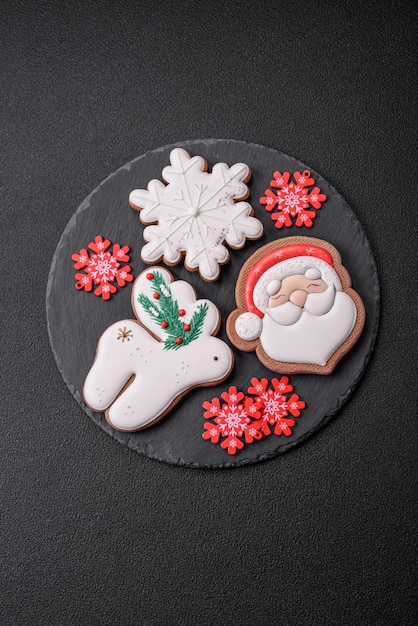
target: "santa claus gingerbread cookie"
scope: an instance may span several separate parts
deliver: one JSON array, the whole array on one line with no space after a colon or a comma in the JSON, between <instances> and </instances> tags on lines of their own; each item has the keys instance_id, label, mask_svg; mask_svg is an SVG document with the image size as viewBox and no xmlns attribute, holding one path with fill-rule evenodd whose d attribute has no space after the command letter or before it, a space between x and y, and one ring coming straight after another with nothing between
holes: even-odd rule
<instances>
[{"instance_id":1,"label":"santa claus gingerbread cookie","mask_svg":"<svg viewBox=\"0 0 418 626\"><path fill-rule=\"evenodd\" d=\"M353 346L361 334L365 319L365 309L360 296L352 289L350 276L342 264L340 254L330 243L319 239L303 237L289 237L272 242L262 247L247 260L239 275L236 290L237 308L230 315L227 322L227 333L233 345L244 351L256 351L258 358L268 369L286 374L303 373L330 374L340 360Z\"/></svg>"},{"instance_id":2,"label":"santa claus gingerbread cookie","mask_svg":"<svg viewBox=\"0 0 418 626\"><path fill-rule=\"evenodd\" d=\"M108 423L117 430L130 432L140 430L153 424L164 416L188 391L197 386L210 386L222 381L229 375L233 366L233 355L226 343L214 336L218 331L220 319L217 307L209 300L197 300L194 289L185 281L174 281L172 275L163 268L153 267L141 273L134 283L132 293L132 306L137 320L127 319L114 323L104 332L99 341L95 360L84 383L83 395L87 405L95 411L104 412Z\"/></svg>"}]
</instances>

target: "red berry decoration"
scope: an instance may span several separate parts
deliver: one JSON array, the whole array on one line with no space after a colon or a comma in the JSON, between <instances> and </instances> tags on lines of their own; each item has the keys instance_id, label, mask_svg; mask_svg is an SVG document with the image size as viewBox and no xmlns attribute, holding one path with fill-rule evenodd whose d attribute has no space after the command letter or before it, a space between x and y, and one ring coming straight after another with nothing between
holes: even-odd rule
<instances>
[{"instance_id":1,"label":"red berry decoration","mask_svg":"<svg viewBox=\"0 0 418 626\"><path fill-rule=\"evenodd\" d=\"M148 280L152 280L154 278L154 274L152 273L148 273L147 272L146 277Z\"/></svg>"},{"instance_id":2,"label":"red berry decoration","mask_svg":"<svg viewBox=\"0 0 418 626\"><path fill-rule=\"evenodd\" d=\"M158 327L164 343L164 350L181 350L199 337L202 332L205 318L209 310L208 302L204 302L193 308L188 319L183 318L187 311L178 307L178 301L174 299L170 287L170 283L167 283L163 274L156 269L152 273L151 285L146 284L146 293L139 293L137 300L145 312ZM144 277L148 278L148 274L144 273Z\"/></svg>"}]
</instances>

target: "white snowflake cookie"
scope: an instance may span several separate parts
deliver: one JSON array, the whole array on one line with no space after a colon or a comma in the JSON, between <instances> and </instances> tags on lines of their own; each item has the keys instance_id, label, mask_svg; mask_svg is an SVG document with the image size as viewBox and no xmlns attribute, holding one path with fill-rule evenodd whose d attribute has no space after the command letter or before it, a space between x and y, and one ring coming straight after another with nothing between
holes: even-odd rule
<instances>
[{"instance_id":1,"label":"white snowflake cookie","mask_svg":"<svg viewBox=\"0 0 418 626\"><path fill-rule=\"evenodd\" d=\"M219 277L221 265L229 260L229 252L225 244L237 250L244 246L246 239L259 239L263 233L263 227L260 221L252 216L253 210L250 204L243 201L250 195L246 184L252 175L247 164L237 163L230 167L224 163L215 164L211 173L207 172L207 162L200 156L190 156L184 149L176 148L170 152L170 165L163 169L162 176L167 185L158 180L150 180L147 189L136 189L130 193L129 204L140 212L140 220L145 224L152 224L144 229L144 238L147 242L140 253L144 262L152 264L162 260L169 265L176 265L185 255L185 267L192 271L198 271L204 280L212 282Z\"/></svg>"}]
</instances>

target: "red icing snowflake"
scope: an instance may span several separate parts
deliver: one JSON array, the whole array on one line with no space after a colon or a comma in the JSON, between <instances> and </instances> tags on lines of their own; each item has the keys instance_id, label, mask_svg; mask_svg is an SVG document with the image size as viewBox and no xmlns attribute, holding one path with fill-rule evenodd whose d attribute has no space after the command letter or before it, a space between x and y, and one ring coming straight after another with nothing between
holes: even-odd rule
<instances>
[{"instance_id":1,"label":"red icing snowflake","mask_svg":"<svg viewBox=\"0 0 418 626\"><path fill-rule=\"evenodd\" d=\"M235 455L237 450L244 448L243 438L247 444L251 444L254 440L262 438L259 419L262 402L245 396L242 392L238 392L236 387L230 386L229 391L221 394L224 404L217 398L213 398L211 402L203 402L204 418L214 420L204 424L203 439L208 440L217 445L222 437L220 446L228 451L229 455Z\"/></svg>"},{"instance_id":2,"label":"red icing snowflake","mask_svg":"<svg viewBox=\"0 0 418 626\"><path fill-rule=\"evenodd\" d=\"M74 269L79 270L83 269L85 273L77 273L75 277L77 281L75 285L76 289L91 292L94 285L98 285L94 291L95 296L100 296L105 300L109 300L112 294L116 293L117 289L114 283L116 282L119 287L124 287L127 282L131 282L134 278L131 274L131 266L121 264L129 262L129 246L122 247L118 244L113 244L112 252L109 249L112 243L108 240L103 240L102 236L96 236L94 242L89 243L88 248L95 253L92 254L85 249L80 250L79 254L73 254L71 258L74 262Z\"/></svg>"},{"instance_id":3,"label":"red icing snowflake","mask_svg":"<svg viewBox=\"0 0 418 626\"><path fill-rule=\"evenodd\" d=\"M273 378L271 382L272 388L268 388L269 381L265 378L260 380L256 378L251 379L252 386L247 390L249 394L256 396L256 402L261 402L261 412L260 427L261 431L264 436L269 436L271 433L270 425L274 425L274 434L280 436L280 435L291 436L295 421L289 415L296 417L300 417L300 411L305 408L305 402L301 401L298 395L294 393L288 398L287 395L293 391L293 386L289 383L289 379L284 376L281 379Z\"/></svg>"},{"instance_id":4,"label":"red icing snowflake","mask_svg":"<svg viewBox=\"0 0 418 626\"><path fill-rule=\"evenodd\" d=\"M316 216L316 212L312 208L317 210L321 208L321 205L327 198L325 194L321 193L320 188L315 186L311 191L307 188L315 185L315 181L311 176L310 171L306 170L302 172L294 172L293 177L296 182L289 182L292 174L288 172L282 173L278 171L274 172L274 179L270 182L270 186L277 190L276 193L267 188L264 196L260 198L260 203L266 205L266 210L270 212L276 209L276 211L270 215L275 222L276 228L280 229L284 226L289 227L293 225L292 219L296 218L295 225L298 227L305 226L309 228L313 225L313 220Z\"/></svg>"},{"instance_id":5,"label":"red icing snowflake","mask_svg":"<svg viewBox=\"0 0 418 626\"><path fill-rule=\"evenodd\" d=\"M288 376L281 378L272 378L270 387L267 378L260 379L252 378L248 392L252 397L246 396L231 385L228 392L221 393L224 405L218 397L203 403L204 415L207 421L204 425L203 439L208 440L217 445L221 440L220 446L233 456L246 445L272 434L270 426L274 426L274 435L290 437L296 421L292 418L299 417L301 412L305 407L305 402L301 400L297 394L293 393L293 387L289 382Z\"/></svg>"}]
</instances>

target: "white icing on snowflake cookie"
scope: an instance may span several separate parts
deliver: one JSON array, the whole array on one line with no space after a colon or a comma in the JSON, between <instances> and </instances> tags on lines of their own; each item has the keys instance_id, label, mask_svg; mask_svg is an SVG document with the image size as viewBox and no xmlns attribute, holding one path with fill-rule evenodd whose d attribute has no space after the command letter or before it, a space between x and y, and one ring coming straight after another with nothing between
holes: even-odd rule
<instances>
[{"instance_id":1,"label":"white icing on snowflake cookie","mask_svg":"<svg viewBox=\"0 0 418 626\"><path fill-rule=\"evenodd\" d=\"M185 254L185 267L192 271L198 271L205 281L216 281L220 272L220 266L229 260L229 252L224 244L228 244L232 248L239 249L244 246L246 239L259 239L263 233L263 227L260 221L252 216L253 210L250 204L242 201L250 195L246 183L252 175L247 164L237 163L230 167L223 163L215 164L211 173L207 173L207 163L201 156L191 157L184 149L176 148L170 152L170 166L163 168L162 175L167 185L158 180L150 180L147 189L136 189L130 193L129 202L134 209L141 211L140 218L144 224L154 224L144 229L144 237L147 242L140 255L145 263L153 263L162 260L169 265L176 265Z\"/></svg>"},{"instance_id":2,"label":"white icing on snowflake cookie","mask_svg":"<svg viewBox=\"0 0 418 626\"><path fill-rule=\"evenodd\" d=\"M225 343L214 336L219 328L220 318L217 307L209 300L197 299L193 288L186 281L173 281L172 275L163 268L153 267L143 272L135 281L132 292L132 306L138 320L122 320L111 325L103 334L98 343L95 361L87 376L83 389L83 395L87 405L96 411L105 412L108 423L117 430L131 432L148 427L160 419L191 389L197 386L213 385L224 380L233 368L233 353Z\"/></svg>"}]
</instances>

